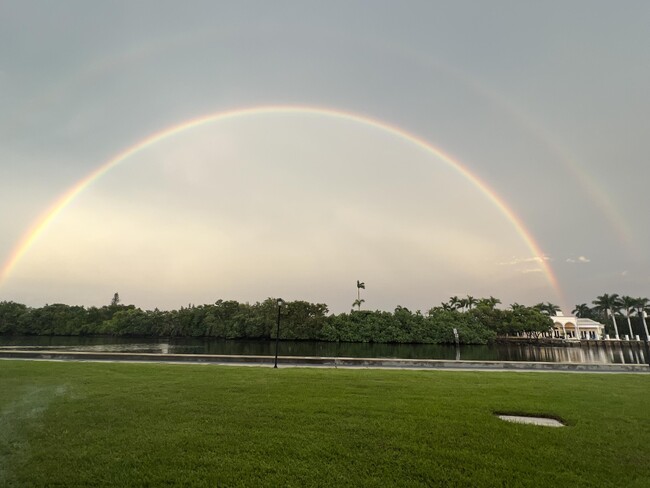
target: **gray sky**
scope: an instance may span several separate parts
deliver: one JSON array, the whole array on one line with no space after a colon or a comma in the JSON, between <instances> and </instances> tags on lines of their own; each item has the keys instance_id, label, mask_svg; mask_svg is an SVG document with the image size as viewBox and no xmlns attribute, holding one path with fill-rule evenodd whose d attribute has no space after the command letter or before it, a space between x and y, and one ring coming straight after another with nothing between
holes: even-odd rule
<instances>
[{"instance_id":1,"label":"gray sky","mask_svg":"<svg viewBox=\"0 0 650 488\"><path fill-rule=\"evenodd\" d=\"M311 112L254 114L206 123L150 145L98 178L70 202L23 252L0 284L0 300L14 300L36 306L56 302L101 306L118 290L124 301L148 308L168 308L226 298L253 302L273 295L328 303L333 311L347 310L356 296L355 280L366 281L366 307L391 310L397 304L425 310L452 295L497 296L505 303L550 301L570 307L605 293L650 296L650 232L647 224L650 139L650 4L646 1L284 2L20 1L0 3L0 261L5 271L22 239L55 201L112 158L151 135L205 115L255 107L285 105L311 108ZM545 258L542 264L511 219L482 192L480 185L491 188L528 231ZM418 138L445 152L483 183L478 184L408 138ZM550 284L543 263L555 274L561 293ZM358 118L328 116L323 110L345 112ZM361 121L371 119L384 128Z\"/></svg>"}]
</instances>

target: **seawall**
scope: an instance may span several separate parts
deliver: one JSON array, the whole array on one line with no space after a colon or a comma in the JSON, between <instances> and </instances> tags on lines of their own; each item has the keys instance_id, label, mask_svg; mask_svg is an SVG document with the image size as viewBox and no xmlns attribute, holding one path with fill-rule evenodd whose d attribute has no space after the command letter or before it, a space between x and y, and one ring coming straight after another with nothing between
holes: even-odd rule
<instances>
[{"instance_id":1,"label":"seawall","mask_svg":"<svg viewBox=\"0 0 650 488\"><path fill-rule=\"evenodd\" d=\"M646 364L581 363L566 363L515 361L439 360L413 359L369 358L317 357L293 356L280 356L277 364L281 366L350 368L379 368L412 369L453 370L524 371L608 372L650 373L650 367ZM274 356L178 354L125 353L96 352L0 350L0 359L76 361L124 362L187 363L273 366Z\"/></svg>"}]
</instances>

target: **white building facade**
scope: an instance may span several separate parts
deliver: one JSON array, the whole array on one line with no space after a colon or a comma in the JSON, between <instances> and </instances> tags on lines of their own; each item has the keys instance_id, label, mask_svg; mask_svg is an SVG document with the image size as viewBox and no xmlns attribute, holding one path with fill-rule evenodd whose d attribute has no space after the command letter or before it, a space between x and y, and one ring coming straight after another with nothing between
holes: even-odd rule
<instances>
[{"instance_id":1,"label":"white building facade","mask_svg":"<svg viewBox=\"0 0 650 488\"><path fill-rule=\"evenodd\" d=\"M557 315L549 317L553 320L553 329L550 335L555 338L581 340L600 340L604 339L604 325L591 319L583 318L578 318L574 316L565 316L559 311Z\"/></svg>"}]
</instances>

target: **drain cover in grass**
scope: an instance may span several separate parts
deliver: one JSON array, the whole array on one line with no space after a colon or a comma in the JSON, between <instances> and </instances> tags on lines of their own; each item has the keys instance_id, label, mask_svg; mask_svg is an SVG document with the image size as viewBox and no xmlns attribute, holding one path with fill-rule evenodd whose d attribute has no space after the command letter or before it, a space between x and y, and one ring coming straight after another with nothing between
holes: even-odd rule
<instances>
[{"instance_id":1,"label":"drain cover in grass","mask_svg":"<svg viewBox=\"0 0 650 488\"><path fill-rule=\"evenodd\" d=\"M508 422L529 424L545 426L550 427L562 427L565 425L559 421L555 419L544 417L527 416L513 415L497 415L500 419Z\"/></svg>"}]
</instances>

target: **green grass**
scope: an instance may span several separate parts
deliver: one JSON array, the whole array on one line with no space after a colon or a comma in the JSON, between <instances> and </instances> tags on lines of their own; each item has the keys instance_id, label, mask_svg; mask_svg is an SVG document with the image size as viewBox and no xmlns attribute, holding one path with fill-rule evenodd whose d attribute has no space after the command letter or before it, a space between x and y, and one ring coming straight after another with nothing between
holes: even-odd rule
<instances>
[{"instance_id":1,"label":"green grass","mask_svg":"<svg viewBox=\"0 0 650 488\"><path fill-rule=\"evenodd\" d=\"M393 371L380 370L280 369L183 365L72 363L0 361L0 486L296 486L507 486L554 487L579 486L650 487L650 375ZM494 411L546 414L564 420L569 426L557 429L505 423L493 416Z\"/></svg>"}]
</instances>

